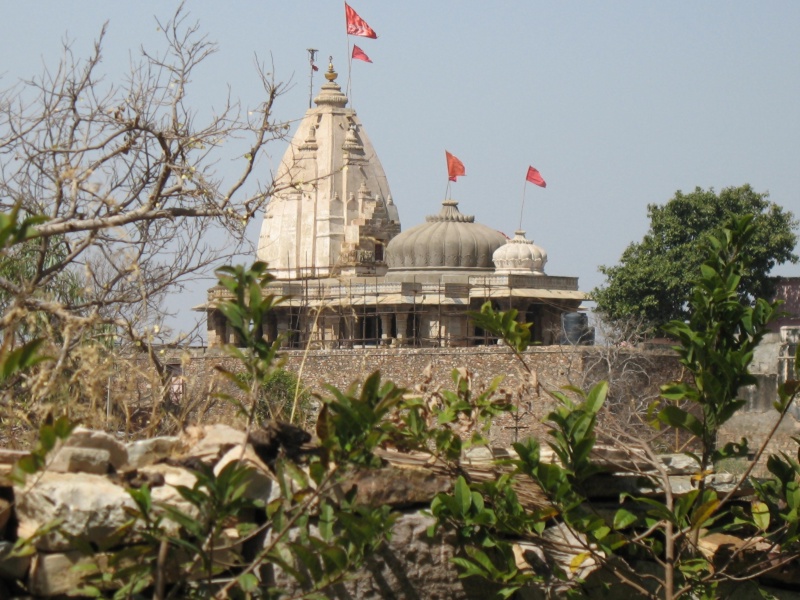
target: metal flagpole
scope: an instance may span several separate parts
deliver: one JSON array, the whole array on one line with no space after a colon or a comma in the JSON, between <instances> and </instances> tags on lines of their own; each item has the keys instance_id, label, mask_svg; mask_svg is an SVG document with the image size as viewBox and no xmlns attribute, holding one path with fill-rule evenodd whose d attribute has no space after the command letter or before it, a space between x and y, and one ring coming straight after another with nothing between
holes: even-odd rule
<instances>
[{"instance_id":1,"label":"metal flagpole","mask_svg":"<svg viewBox=\"0 0 800 600\"><path fill-rule=\"evenodd\" d=\"M309 52L310 71L309 103L309 109L312 108L313 90L313 78L314 72L317 68L315 65L315 58L318 51L317 49L309 48L307 50L308 54Z\"/></svg>"},{"instance_id":2,"label":"metal flagpole","mask_svg":"<svg viewBox=\"0 0 800 600\"><path fill-rule=\"evenodd\" d=\"M349 36L348 39L348 43L347 60L348 68L347 91L347 96L350 102L351 109L354 106L352 93L351 82L352 60L352 54L349 43Z\"/></svg>"},{"instance_id":3,"label":"metal flagpole","mask_svg":"<svg viewBox=\"0 0 800 600\"><path fill-rule=\"evenodd\" d=\"M522 223L524 207L525 198L525 194L527 187L527 177L523 185L523 191L521 207L520 214L519 230L522 230Z\"/></svg>"}]
</instances>

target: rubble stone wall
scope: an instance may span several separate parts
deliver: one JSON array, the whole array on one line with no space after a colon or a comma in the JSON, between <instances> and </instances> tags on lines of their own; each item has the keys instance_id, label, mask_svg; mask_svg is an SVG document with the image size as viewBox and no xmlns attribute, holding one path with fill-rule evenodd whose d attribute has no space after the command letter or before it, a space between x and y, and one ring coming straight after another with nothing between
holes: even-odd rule
<instances>
[{"instance_id":1,"label":"rubble stone wall","mask_svg":"<svg viewBox=\"0 0 800 600\"><path fill-rule=\"evenodd\" d=\"M344 389L379 369L383 379L411 389L427 380L429 388L452 388L452 369L466 368L471 372L476 389L484 389L498 375L504 378L500 388L519 408L517 415L505 415L494 424L490 436L494 444L507 445L518 438L543 432L540 421L553 408L549 397L536 389L536 384L551 391L570 384L581 386L587 363L608 351L600 347L549 346L530 349L523 356L536 377L527 375L509 349L496 346L460 348L394 348L381 346L346 350L291 350L283 353L286 369L298 375L311 393L326 394L325 384ZM771 407L776 388L776 376L763 366L760 354L757 362L759 385L754 389L742 391L748 403L744 410L727 424L721 433L721 441L738 441L745 436L755 445L766 435L774 421L774 411ZM190 360L184 362L183 372L188 387L198 394L204 394L217 364L235 370L235 364L218 349L192 350ZM647 362L648 389L642 389L643 396L656 397L659 386L682 376L674 352L654 350L641 353ZM791 437L800 435L800 411L792 410L778 431L769 449L796 454L796 444Z\"/></svg>"}]
</instances>

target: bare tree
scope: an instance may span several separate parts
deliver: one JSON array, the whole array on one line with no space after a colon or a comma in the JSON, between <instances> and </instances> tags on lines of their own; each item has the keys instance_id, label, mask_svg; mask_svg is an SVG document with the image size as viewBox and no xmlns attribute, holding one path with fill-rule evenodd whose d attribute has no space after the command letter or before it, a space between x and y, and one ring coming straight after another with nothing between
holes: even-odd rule
<instances>
[{"instance_id":1,"label":"bare tree","mask_svg":"<svg viewBox=\"0 0 800 600\"><path fill-rule=\"evenodd\" d=\"M257 61L256 70L264 91L257 107L246 109L229 96L221 109L190 101L191 82L200 64L217 49L180 8L168 22L158 22L165 45L158 53L142 49L141 56L117 82L104 79L100 66L106 27L102 30L90 56L82 60L74 56L69 43L64 43L62 60L37 77L0 92L0 205L6 214L16 208L24 215L43 216L28 232L28 240L5 249L0 257L0 330L4 345L13 346L25 334L49 337L53 359L32 388L41 399L52 393L57 373L67 364L76 347L92 339L114 348L127 341L150 349L153 341L167 341L169 333L162 326L164 295L181 289L190 278L242 248L244 227L273 193L273 181L253 181L254 166L268 143L283 138L288 127L273 120L273 105L286 88ZM222 174L221 163L240 165L233 177ZM33 327L32 314L41 326Z\"/></svg>"},{"instance_id":2,"label":"bare tree","mask_svg":"<svg viewBox=\"0 0 800 600\"><path fill-rule=\"evenodd\" d=\"M676 432L663 430L654 433L651 423L655 409L661 406L660 386L668 382L681 379L683 375L677 359L673 362L665 361L665 353L670 353L669 346L661 349L651 347L648 343L650 329L642 319L630 318L609 322L599 318L594 321L595 344L589 346L564 344L559 346L565 357L565 375L569 384L583 390L588 390L602 381L608 382L608 396L602 416L604 431L636 432L639 436L651 440L660 451L680 451L687 441L684 436L675 437Z\"/></svg>"}]
</instances>

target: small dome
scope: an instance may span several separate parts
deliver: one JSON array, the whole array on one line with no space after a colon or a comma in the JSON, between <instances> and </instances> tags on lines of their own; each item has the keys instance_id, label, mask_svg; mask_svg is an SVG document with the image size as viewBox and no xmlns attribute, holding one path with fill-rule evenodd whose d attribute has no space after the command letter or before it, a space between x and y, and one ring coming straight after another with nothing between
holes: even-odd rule
<instances>
[{"instance_id":1,"label":"small dome","mask_svg":"<svg viewBox=\"0 0 800 600\"><path fill-rule=\"evenodd\" d=\"M525 238L525 232L518 229L515 233L515 237L496 250L493 255L493 260L497 273L523 273L544 274L544 267L547 261L547 254L542 248Z\"/></svg>"},{"instance_id":2,"label":"small dome","mask_svg":"<svg viewBox=\"0 0 800 600\"><path fill-rule=\"evenodd\" d=\"M426 223L414 227L398 235L390 241L386 249L387 261L390 270L437 269L492 269L492 256L496 249L503 245L506 239L504 235L488 227L474 222L474 216L464 215L458 210L456 201L446 200L439 214L426 217Z\"/></svg>"}]
</instances>

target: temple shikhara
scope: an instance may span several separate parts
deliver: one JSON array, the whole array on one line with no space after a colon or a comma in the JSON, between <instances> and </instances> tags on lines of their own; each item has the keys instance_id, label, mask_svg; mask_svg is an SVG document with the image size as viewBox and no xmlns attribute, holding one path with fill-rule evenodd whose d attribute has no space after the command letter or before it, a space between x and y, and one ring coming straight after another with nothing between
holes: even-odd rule
<instances>
[{"instance_id":1,"label":"temple shikhara","mask_svg":"<svg viewBox=\"0 0 800 600\"><path fill-rule=\"evenodd\" d=\"M277 278L266 292L290 298L271 313L263 334L270 340L282 335L286 347L343 348L383 345L437 347L478 345L496 342L473 324L467 315L489 300L499 309L517 308L520 319L533 323L533 340L545 344L559 343L563 335L562 315L573 315L587 295L578 290L578 278L546 275L547 253L517 230L512 239L460 212L457 201L445 199L438 213L428 216L425 222L401 232L401 221L384 170L363 126L337 81L337 75L331 63L313 107L306 112L274 178L278 190L267 205L256 254ZM222 287L213 287L206 303L209 346L237 342L216 304L229 293Z\"/></svg>"}]
</instances>

